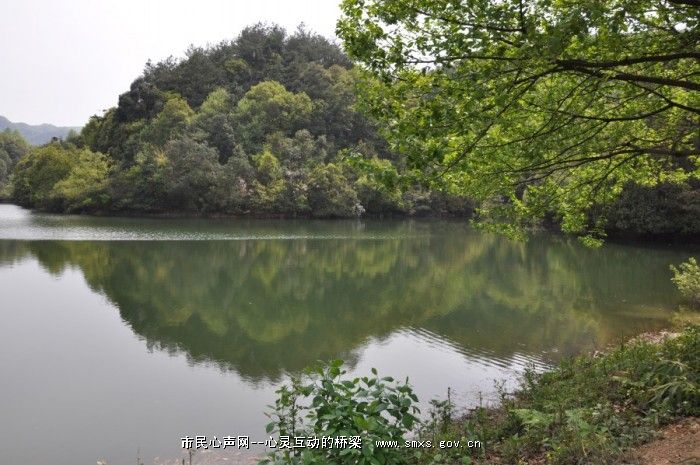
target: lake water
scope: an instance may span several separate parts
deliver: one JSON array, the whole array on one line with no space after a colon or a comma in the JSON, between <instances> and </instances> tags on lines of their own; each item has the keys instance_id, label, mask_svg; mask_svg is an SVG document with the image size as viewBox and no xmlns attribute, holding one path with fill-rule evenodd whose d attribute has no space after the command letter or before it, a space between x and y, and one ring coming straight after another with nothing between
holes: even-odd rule
<instances>
[{"instance_id":1,"label":"lake water","mask_svg":"<svg viewBox=\"0 0 700 465\"><path fill-rule=\"evenodd\" d=\"M493 398L496 380L511 388L526 366L544 367L562 357L612 344L637 333L664 328L679 297L670 281L669 264L686 260L691 250L611 244L596 250L583 247L576 240L539 234L523 244L475 231L460 221L304 221L125 219L35 214L11 205L0 205L0 463L11 465L77 465L106 460L110 465L136 463L137 454L146 463L181 463L181 436L250 436L251 440L264 440L265 410L280 382L318 360L345 358L352 373L366 374L374 366L383 374L409 378L422 400L444 397L449 386L459 406L468 407Z\"/></svg>"}]
</instances>

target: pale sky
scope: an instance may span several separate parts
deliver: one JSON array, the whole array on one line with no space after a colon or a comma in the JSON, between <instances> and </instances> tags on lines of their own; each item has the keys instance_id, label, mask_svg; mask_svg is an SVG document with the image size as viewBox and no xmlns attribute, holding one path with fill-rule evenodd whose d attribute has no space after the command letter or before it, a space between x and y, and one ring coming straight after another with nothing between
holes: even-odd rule
<instances>
[{"instance_id":1,"label":"pale sky","mask_svg":"<svg viewBox=\"0 0 700 465\"><path fill-rule=\"evenodd\" d=\"M338 0L70 0L0 0L0 114L15 122L48 123L65 126L82 126L90 116L115 105L118 97L142 71L149 57L154 63L171 55L181 57L190 44L201 46L235 38L245 26L258 22L277 23L292 33L301 21L311 30L334 39L335 22L339 14Z\"/></svg>"}]
</instances>

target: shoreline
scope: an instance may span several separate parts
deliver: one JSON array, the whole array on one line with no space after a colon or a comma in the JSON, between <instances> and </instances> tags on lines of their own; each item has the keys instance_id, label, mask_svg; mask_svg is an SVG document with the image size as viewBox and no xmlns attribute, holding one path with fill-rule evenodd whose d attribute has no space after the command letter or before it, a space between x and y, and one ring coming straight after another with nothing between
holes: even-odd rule
<instances>
[{"instance_id":1,"label":"shoreline","mask_svg":"<svg viewBox=\"0 0 700 465\"><path fill-rule=\"evenodd\" d=\"M177 211L152 212L121 210L117 211L111 210L72 212L43 210L25 206L16 203L10 199L0 199L0 204L13 205L34 213L68 216L78 216L102 218L132 218L155 219L265 219L288 220L326 220L335 221L340 220L389 219L417 219L466 220L473 218L473 214L430 213L426 214L397 213L367 214L347 217L339 216L333 216L321 217L308 214L269 213L263 212L231 213L201 213Z\"/></svg>"},{"instance_id":2,"label":"shoreline","mask_svg":"<svg viewBox=\"0 0 700 465\"><path fill-rule=\"evenodd\" d=\"M360 216L346 217L317 217L310 214L294 214L255 212L241 213L198 213L177 211L157 212L131 211L126 210L116 211L72 212L50 211L23 206L16 203L11 199L0 198L0 204L13 205L35 213L65 216L76 216L100 218L157 219L168 220L172 219L213 220L283 220L338 221L384 220L451 221L462 221L467 223L475 218L474 212L467 214L435 213L437 212L414 214L409 213L373 214L364 214ZM695 246L700 245L700 235L663 234L659 235L641 235L614 231L608 232L604 242L613 244L645 246L646 245ZM531 232L544 232L563 237L575 237L564 233L557 227L546 225L532 228Z\"/></svg>"},{"instance_id":3,"label":"shoreline","mask_svg":"<svg viewBox=\"0 0 700 465\"><path fill-rule=\"evenodd\" d=\"M487 447L476 452L470 451L470 464L499 465L503 463L595 463L653 465L676 463L699 458L700 444L694 441L700 432L700 398L697 389L700 354L700 324L688 324L681 330L643 333L629 339L620 346L581 354L569 361L563 361L542 373L526 373L520 387L511 393L502 393L500 401L494 405L470 409L460 415L442 406L437 409L437 421L422 431L423 437L434 440L453 440L476 435ZM668 444L683 444L682 450L673 455L677 462L659 462L658 457L671 457L670 451L663 449ZM412 463L419 465L431 463L434 453ZM456 464L465 457L458 452L451 457Z\"/></svg>"}]
</instances>

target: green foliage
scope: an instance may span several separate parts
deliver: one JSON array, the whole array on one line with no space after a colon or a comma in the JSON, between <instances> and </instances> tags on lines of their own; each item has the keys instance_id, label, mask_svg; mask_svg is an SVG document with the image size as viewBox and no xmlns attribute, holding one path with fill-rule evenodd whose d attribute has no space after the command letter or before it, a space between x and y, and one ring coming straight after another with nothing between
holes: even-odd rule
<instances>
[{"instance_id":1,"label":"green foliage","mask_svg":"<svg viewBox=\"0 0 700 465\"><path fill-rule=\"evenodd\" d=\"M671 268L673 275L672 280L688 303L692 306L700 309L700 267L694 257L690 257L688 261L680 264L678 268L672 265Z\"/></svg>"},{"instance_id":2,"label":"green foliage","mask_svg":"<svg viewBox=\"0 0 700 465\"><path fill-rule=\"evenodd\" d=\"M333 163L325 165L319 165L309 174L308 187L308 201L313 215L317 217L349 217L362 215L363 210L356 193L339 165Z\"/></svg>"},{"instance_id":3,"label":"green foliage","mask_svg":"<svg viewBox=\"0 0 700 465\"><path fill-rule=\"evenodd\" d=\"M326 366L308 370L305 376L293 379L277 391L278 397L269 416L273 420L267 427L268 432L291 438L295 436L345 438L357 437L361 439L360 447L307 448L292 450L278 449L260 464L317 464L352 465L405 464L405 455L400 448L375 448L376 440L395 440L403 444L405 435L412 430L417 420L416 414L420 412L415 405L418 400L407 381L403 383L396 383L392 377L379 377L376 370L372 369L372 377L344 379L343 361L337 360Z\"/></svg>"},{"instance_id":4,"label":"green foliage","mask_svg":"<svg viewBox=\"0 0 700 465\"><path fill-rule=\"evenodd\" d=\"M273 81L265 81L252 87L238 103L235 113L235 117L246 142L245 149L254 150L262 144L266 135L278 131L282 131L291 135L295 130L300 129L305 125L313 109L311 99L304 93L293 93L286 90L281 83Z\"/></svg>"},{"instance_id":5,"label":"green foliage","mask_svg":"<svg viewBox=\"0 0 700 465\"><path fill-rule=\"evenodd\" d=\"M605 214L589 219L590 208L609 206L629 182L649 187L661 183L679 184L699 177L697 137L700 109L699 11L696 2L643 0L556 2L547 0L523 1L379 0L344 0L337 31L350 55L360 61L370 74L360 91L361 104L383 123L394 151L407 155L407 175L422 178L425 184L478 199L480 221L488 228L516 235L553 212L565 232L602 237Z\"/></svg>"},{"instance_id":6,"label":"green foliage","mask_svg":"<svg viewBox=\"0 0 700 465\"><path fill-rule=\"evenodd\" d=\"M103 154L93 152L87 149L79 149L71 145L65 145L55 142L48 145L33 149L18 162L15 168L13 178L13 198L22 205L50 210L87 210L99 207L108 202L105 191L109 169L109 162Z\"/></svg>"},{"instance_id":7,"label":"green foliage","mask_svg":"<svg viewBox=\"0 0 700 465\"><path fill-rule=\"evenodd\" d=\"M372 213L399 213L404 211L403 204L402 194L398 186L399 174L395 166L388 160L375 157L370 159L362 159L361 172L355 184L359 201L366 211Z\"/></svg>"},{"instance_id":8,"label":"green foliage","mask_svg":"<svg viewBox=\"0 0 700 465\"><path fill-rule=\"evenodd\" d=\"M30 150L30 146L29 145L19 132L15 130L6 129L0 133L0 149L9 159L13 163L15 163Z\"/></svg>"},{"instance_id":9,"label":"green foliage","mask_svg":"<svg viewBox=\"0 0 700 465\"><path fill-rule=\"evenodd\" d=\"M206 99L203 103L194 119L192 126L192 130L193 138L198 141L206 141L210 146L215 148L218 152L219 162L224 163L233 155L236 148L236 138L235 123L233 117L230 113L232 103L231 96L227 90L223 88L218 88L208 95Z\"/></svg>"},{"instance_id":10,"label":"green foliage","mask_svg":"<svg viewBox=\"0 0 700 465\"><path fill-rule=\"evenodd\" d=\"M166 102L161 112L144 128L142 137L145 141L162 147L166 142L183 134L194 114L192 110L184 99L177 95L172 95Z\"/></svg>"},{"instance_id":11,"label":"green foliage","mask_svg":"<svg viewBox=\"0 0 700 465\"><path fill-rule=\"evenodd\" d=\"M661 183L653 187L631 184L624 187L618 200L611 205L606 214L608 221L606 229L615 234L623 234L648 237L653 236L683 236L688 237L700 234L700 190L697 185Z\"/></svg>"},{"instance_id":12,"label":"green foliage","mask_svg":"<svg viewBox=\"0 0 700 465\"><path fill-rule=\"evenodd\" d=\"M247 212L251 207L251 184L254 178L254 171L248 160L248 157L239 148L229 157L220 174L212 195L216 202L214 206L215 210L239 214Z\"/></svg>"},{"instance_id":13,"label":"green foliage","mask_svg":"<svg viewBox=\"0 0 700 465\"><path fill-rule=\"evenodd\" d=\"M150 145L145 145L135 157L134 164L127 169L118 172L112 178L109 188L112 198L116 200L112 205L113 209L118 210L128 208L134 208L142 211L153 212L162 210L166 204L166 172L169 161L163 150Z\"/></svg>"},{"instance_id":14,"label":"green foliage","mask_svg":"<svg viewBox=\"0 0 700 465\"><path fill-rule=\"evenodd\" d=\"M13 164L8 155L6 151L0 149L0 198L3 198L7 196L7 186L9 175L11 171Z\"/></svg>"},{"instance_id":15,"label":"green foliage","mask_svg":"<svg viewBox=\"0 0 700 465\"><path fill-rule=\"evenodd\" d=\"M175 208L190 212L207 212L215 202L211 197L221 172L216 150L188 138L180 138L169 141L164 149L168 162L165 172L165 186L166 204L171 208Z\"/></svg>"},{"instance_id":16,"label":"green foliage","mask_svg":"<svg viewBox=\"0 0 700 465\"><path fill-rule=\"evenodd\" d=\"M254 197L253 204L257 210L265 212L275 212L280 201L280 198L284 190L285 182L280 162L271 152L266 150L254 158L256 178L253 182Z\"/></svg>"},{"instance_id":17,"label":"green foliage","mask_svg":"<svg viewBox=\"0 0 700 465\"><path fill-rule=\"evenodd\" d=\"M52 196L61 202L66 211L80 211L89 210L104 206L110 200L106 192L109 169L109 162L104 154L92 152L86 148L77 152L74 156L71 168L66 177L56 182L52 190Z\"/></svg>"},{"instance_id":18,"label":"green foliage","mask_svg":"<svg viewBox=\"0 0 700 465\"><path fill-rule=\"evenodd\" d=\"M35 149L20 160L15 167L13 183L13 198L23 206L53 209L61 207L55 203L52 193L55 184L67 177L71 170L72 158L72 153L57 143L53 143L46 146Z\"/></svg>"},{"instance_id":19,"label":"green foliage","mask_svg":"<svg viewBox=\"0 0 700 465\"><path fill-rule=\"evenodd\" d=\"M489 448L489 457L498 457L497 463L520 463L545 462L555 464L586 463L614 463L626 449L652 438L658 426L680 417L697 415L700 411L700 327L690 326L678 336L659 343L633 342L601 356L583 356L566 361L544 373L526 372L521 388L512 396L503 393L500 406L489 409L479 407L464 417L456 418L449 394L446 401L433 401L430 417L424 422L417 422L413 405L418 400L407 385L390 386L391 378L379 378L373 369L373 377L342 380L341 361L309 371L305 377L295 378L277 391L278 398L269 415L272 420L267 431L286 437L303 436L362 436L362 449L278 449L261 463L289 464L316 463L324 464L361 463L469 464L485 458L485 451L482 447L443 449L433 447L416 450L400 448L373 448L376 440L396 440L402 445L407 434L435 444L443 440L461 441L478 440Z\"/></svg>"},{"instance_id":20,"label":"green foliage","mask_svg":"<svg viewBox=\"0 0 700 465\"><path fill-rule=\"evenodd\" d=\"M287 137L281 132L276 132L268 136L267 141L270 150L275 153L288 171L295 171L299 170L304 171L309 167L324 163L329 156L329 145L324 135L316 138L307 130L305 129L296 132L293 137Z\"/></svg>"},{"instance_id":21,"label":"green foliage","mask_svg":"<svg viewBox=\"0 0 700 465\"><path fill-rule=\"evenodd\" d=\"M0 133L0 198L9 196L10 192L10 176L17 161L30 150L30 146L21 135L18 131L14 130L6 129Z\"/></svg>"}]
</instances>

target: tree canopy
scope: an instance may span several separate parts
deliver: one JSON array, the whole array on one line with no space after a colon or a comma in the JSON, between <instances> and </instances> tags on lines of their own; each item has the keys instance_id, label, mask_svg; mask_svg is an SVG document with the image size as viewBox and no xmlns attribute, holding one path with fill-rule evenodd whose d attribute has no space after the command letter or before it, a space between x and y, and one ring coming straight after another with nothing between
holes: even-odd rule
<instances>
[{"instance_id":1,"label":"tree canopy","mask_svg":"<svg viewBox=\"0 0 700 465\"><path fill-rule=\"evenodd\" d=\"M64 146L59 143L53 143L35 149L28 153L18 161L13 177L13 195L15 200L23 204L51 210L75 211L97 209L106 202L105 193L109 168L109 162L103 154L93 152L88 149L79 149L73 146Z\"/></svg>"},{"instance_id":2,"label":"tree canopy","mask_svg":"<svg viewBox=\"0 0 700 465\"><path fill-rule=\"evenodd\" d=\"M492 0L344 0L337 30L348 52L379 80L368 80L362 95L365 106L384 124L395 150L407 156L408 168L431 184L480 199L482 222L512 233L554 211L565 230L581 234L601 234L607 209L628 183L651 186L661 183L683 183L699 176L700 144L700 3L694 0L618 0L612 1Z\"/></svg>"}]
</instances>

